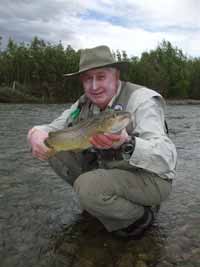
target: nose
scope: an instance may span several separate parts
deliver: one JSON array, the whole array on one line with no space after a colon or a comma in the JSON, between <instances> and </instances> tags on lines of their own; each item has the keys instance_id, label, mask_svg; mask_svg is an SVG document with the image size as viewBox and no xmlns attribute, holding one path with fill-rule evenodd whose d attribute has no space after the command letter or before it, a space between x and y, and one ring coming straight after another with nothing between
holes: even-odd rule
<instances>
[{"instance_id":1,"label":"nose","mask_svg":"<svg viewBox=\"0 0 200 267\"><path fill-rule=\"evenodd\" d=\"M97 84L96 77L93 77L92 84L92 89L95 90L97 89Z\"/></svg>"}]
</instances>

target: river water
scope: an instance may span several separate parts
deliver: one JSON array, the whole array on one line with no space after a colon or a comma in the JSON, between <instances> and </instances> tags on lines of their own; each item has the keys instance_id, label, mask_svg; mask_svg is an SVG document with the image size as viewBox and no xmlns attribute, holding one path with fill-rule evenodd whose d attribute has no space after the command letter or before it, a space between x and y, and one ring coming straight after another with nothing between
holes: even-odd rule
<instances>
[{"instance_id":1,"label":"river water","mask_svg":"<svg viewBox=\"0 0 200 267\"><path fill-rule=\"evenodd\" d=\"M27 266L75 266L111 266L115 267L130 266L143 267L147 266L166 267L174 266L187 267L200 267L200 261L200 137L200 107L196 105L167 105L166 115L169 126L170 136L177 148L178 153L177 176L173 184L173 191L169 198L161 207L159 215L151 229L147 232L141 240L125 242L115 240L105 232L97 222L93 223L89 220L81 221L79 217L80 209L78 201L71 187L67 184L52 171L47 162L42 162L32 157L26 142L26 136L29 128L35 125L49 122L56 117L65 109L65 105L16 105L0 104L0 233L0 267Z\"/></svg>"}]
</instances>

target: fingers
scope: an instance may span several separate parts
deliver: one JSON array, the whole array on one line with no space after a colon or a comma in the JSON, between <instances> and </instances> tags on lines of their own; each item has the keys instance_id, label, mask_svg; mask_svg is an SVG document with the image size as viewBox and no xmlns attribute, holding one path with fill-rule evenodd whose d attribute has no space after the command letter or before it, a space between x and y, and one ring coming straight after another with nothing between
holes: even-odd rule
<instances>
[{"instance_id":1,"label":"fingers","mask_svg":"<svg viewBox=\"0 0 200 267\"><path fill-rule=\"evenodd\" d=\"M108 149L112 147L114 143L120 140L120 135L112 134L95 134L97 135L93 135L90 139L90 143L94 146L99 149Z\"/></svg>"},{"instance_id":2,"label":"fingers","mask_svg":"<svg viewBox=\"0 0 200 267\"><path fill-rule=\"evenodd\" d=\"M109 134L111 133L99 134L93 135L90 139L90 143L95 147L99 149L108 149L112 148L115 149L119 148L122 144L130 140L130 136L128 134L125 129L119 134Z\"/></svg>"},{"instance_id":3,"label":"fingers","mask_svg":"<svg viewBox=\"0 0 200 267\"><path fill-rule=\"evenodd\" d=\"M90 139L90 143L95 147L99 149L106 149L110 148L111 145L112 147L112 141L107 138L107 139L103 137L100 137L97 135L93 136Z\"/></svg>"},{"instance_id":4,"label":"fingers","mask_svg":"<svg viewBox=\"0 0 200 267\"><path fill-rule=\"evenodd\" d=\"M105 133L104 136L105 136L110 140L113 142L119 141L121 137L119 134L111 134Z\"/></svg>"},{"instance_id":5,"label":"fingers","mask_svg":"<svg viewBox=\"0 0 200 267\"><path fill-rule=\"evenodd\" d=\"M48 160L48 156L47 156L43 154L39 153L35 152L37 153L33 153L33 156L38 159L43 161Z\"/></svg>"},{"instance_id":6,"label":"fingers","mask_svg":"<svg viewBox=\"0 0 200 267\"><path fill-rule=\"evenodd\" d=\"M37 158L41 160L48 160L48 159L52 154L52 150L48 148L44 145L43 144L39 144L37 145L36 145L32 151L32 155Z\"/></svg>"}]
</instances>

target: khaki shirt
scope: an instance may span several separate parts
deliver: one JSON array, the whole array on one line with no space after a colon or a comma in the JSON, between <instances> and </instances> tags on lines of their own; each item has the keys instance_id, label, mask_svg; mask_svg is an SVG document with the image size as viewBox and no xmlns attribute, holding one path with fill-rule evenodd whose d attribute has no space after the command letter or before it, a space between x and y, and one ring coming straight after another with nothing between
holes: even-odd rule
<instances>
[{"instance_id":1,"label":"khaki shirt","mask_svg":"<svg viewBox=\"0 0 200 267\"><path fill-rule=\"evenodd\" d=\"M164 110L165 104L163 98L156 92L145 87L140 87L140 89L133 92L130 97L126 106L126 110L132 113L135 118L134 132L138 137L135 138L135 149L129 160L129 164L138 168L141 168L157 174L162 178L173 179L175 176L175 171L177 159L177 154L175 146L168 136L166 135L164 127ZM78 106L78 100L70 108L66 110L57 118L49 124L37 126L33 127L48 131L46 132L61 130L67 126L66 122L70 115ZM93 109L95 113L99 113L99 108ZM121 89L121 83L118 89L117 94L119 94ZM112 99L110 103L113 103Z\"/></svg>"}]
</instances>

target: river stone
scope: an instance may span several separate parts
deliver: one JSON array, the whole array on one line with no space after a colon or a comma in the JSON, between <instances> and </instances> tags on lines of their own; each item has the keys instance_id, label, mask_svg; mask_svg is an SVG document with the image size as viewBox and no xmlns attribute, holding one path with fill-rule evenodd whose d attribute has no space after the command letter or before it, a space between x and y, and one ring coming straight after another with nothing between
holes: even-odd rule
<instances>
[{"instance_id":1,"label":"river stone","mask_svg":"<svg viewBox=\"0 0 200 267\"><path fill-rule=\"evenodd\" d=\"M136 267L147 267L147 265L144 261L140 260L138 261L137 262L135 266Z\"/></svg>"},{"instance_id":2,"label":"river stone","mask_svg":"<svg viewBox=\"0 0 200 267\"><path fill-rule=\"evenodd\" d=\"M135 262L133 255L131 253L128 253L121 255L120 259L117 261L116 266L117 267L130 267L134 266L134 262Z\"/></svg>"}]
</instances>

